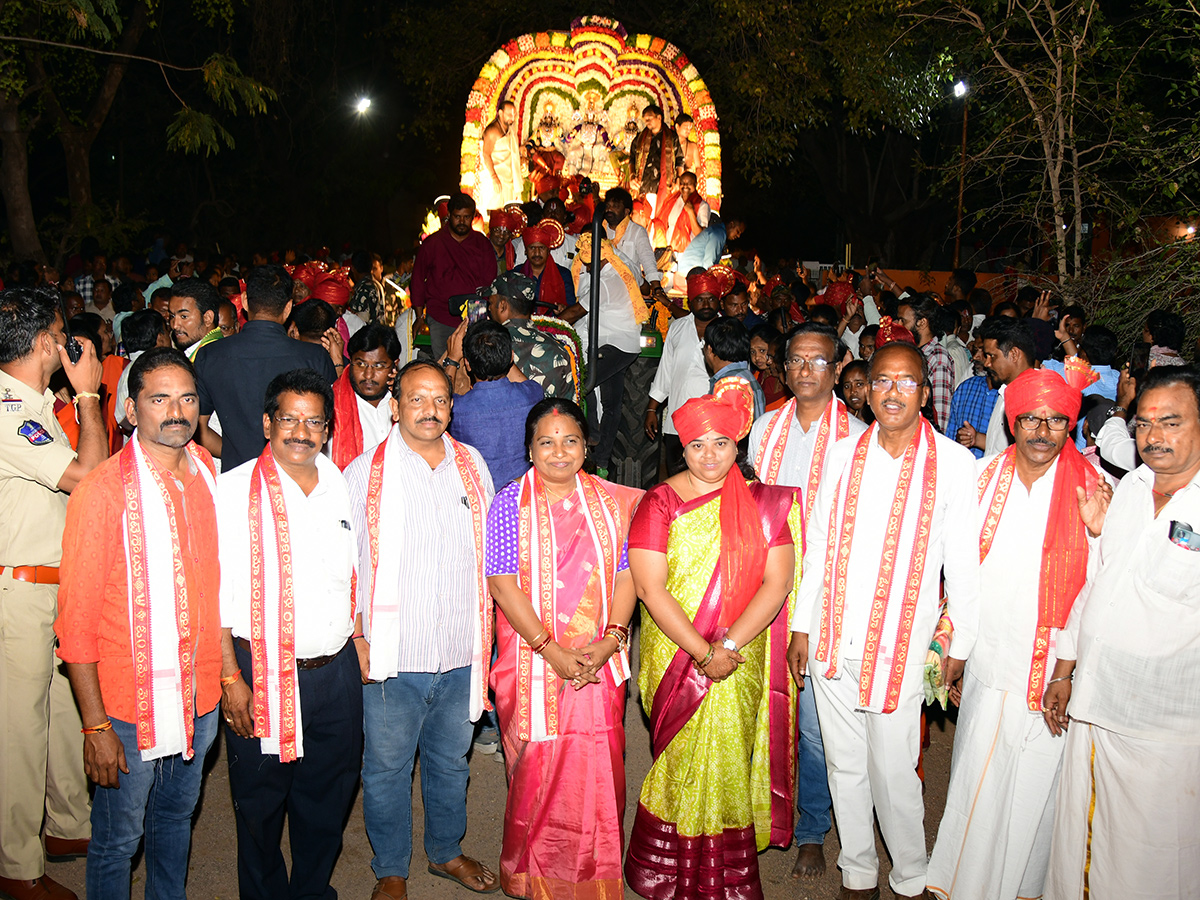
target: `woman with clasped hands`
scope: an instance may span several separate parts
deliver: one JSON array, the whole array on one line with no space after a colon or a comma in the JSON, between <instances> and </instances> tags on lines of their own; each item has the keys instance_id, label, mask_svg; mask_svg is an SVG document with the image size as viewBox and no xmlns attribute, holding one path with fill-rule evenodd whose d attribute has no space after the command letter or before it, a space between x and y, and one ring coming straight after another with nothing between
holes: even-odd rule
<instances>
[{"instance_id":1,"label":"woman with clasped hands","mask_svg":"<svg viewBox=\"0 0 1200 900\"><path fill-rule=\"evenodd\" d=\"M497 612L498 656L491 675L509 783L500 865L502 890L511 897L562 896L567 884L575 896L620 896L625 795L623 726L628 659L629 622L636 600L626 558L626 540L633 510L644 492L616 485L582 472L589 431L579 406L563 398L546 398L533 407L526 420L526 444L533 468L497 493L488 514L486 574Z\"/></svg>"}]
</instances>

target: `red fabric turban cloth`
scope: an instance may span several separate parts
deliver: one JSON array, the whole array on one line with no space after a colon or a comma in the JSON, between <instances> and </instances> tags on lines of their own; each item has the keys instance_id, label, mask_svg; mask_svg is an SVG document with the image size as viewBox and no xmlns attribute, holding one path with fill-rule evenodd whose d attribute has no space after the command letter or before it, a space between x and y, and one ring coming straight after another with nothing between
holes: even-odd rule
<instances>
[{"instance_id":1,"label":"red fabric turban cloth","mask_svg":"<svg viewBox=\"0 0 1200 900\"><path fill-rule=\"evenodd\" d=\"M343 307L348 303L350 295L350 287L345 273L341 270L320 275L310 292L312 296L323 300L337 307Z\"/></svg>"},{"instance_id":2,"label":"red fabric turban cloth","mask_svg":"<svg viewBox=\"0 0 1200 900\"><path fill-rule=\"evenodd\" d=\"M1045 369L1028 369L1012 381L1004 391L1005 414L1010 428L1015 434L1017 417L1045 406L1057 413L1069 417L1069 429L1075 428L1082 401L1082 394L1080 389L1069 384L1058 373Z\"/></svg>"},{"instance_id":3,"label":"red fabric turban cloth","mask_svg":"<svg viewBox=\"0 0 1200 900\"><path fill-rule=\"evenodd\" d=\"M720 569L722 584L720 624L726 628L738 618L761 585L767 557L767 546L756 503L736 462L728 471L721 489L721 504L719 516L721 530ZM715 394L691 399L672 414L681 442L685 445L711 431L737 441L749 433L753 418L753 396L748 385L739 378L727 378L718 383Z\"/></svg>"},{"instance_id":4,"label":"red fabric turban cloth","mask_svg":"<svg viewBox=\"0 0 1200 900\"><path fill-rule=\"evenodd\" d=\"M702 294L709 293L719 300L733 287L734 279L732 270L726 266L713 266L705 272L687 276L687 288L689 301Z\"/></svg>"},{"instance_id":5,"label":"red fabric turban cloth","mask_svg":"<svg viewBox=\"0 0 1200 900\"><path fill-rule=\"evenodd\" d=\"M753 420L753 396L748 385L739 379L723 379L719 385L717 394L693 398L671 414L681 442L686 444L711 431L738 441L748 434Z\"/></svg>"},{"instance_id":6,"label":"red fabric turban cloth","mask_svg":"<svg viewBox=\"0 0 1200 900\"><path fill-rule=\"evenodd\" d=\"M493 230L499 228L503 228L513 232L520 230L524 224L524 220L516 215L504 209L490 211L489 219L489 230Z\"/></svg>"},{"instance_id":7,"label":"red fabric turban cloth","mask_svg":"<svg viewBox=\"0 0 1200 900\"><path fill-rule=\"evenodd\" d=\"M904 342L916 345L916 340L912 333L900 322L885 316L880 319L876 341L876 349L889 342Z\"/></svg>"},{"instance_id":8,"label":"red fabric turban cloth","mask_svg":"<svg viewBox=\"0 0 1200 900\"><path fill-rule=\"evenodd\" d=\"M562 245L565 236L565 232L562 225L553 219L544 219L536 225L524 227L521 232L522 239L526 247L536 244L541 244L552 250Z\"/></svg>"}]
</instances>

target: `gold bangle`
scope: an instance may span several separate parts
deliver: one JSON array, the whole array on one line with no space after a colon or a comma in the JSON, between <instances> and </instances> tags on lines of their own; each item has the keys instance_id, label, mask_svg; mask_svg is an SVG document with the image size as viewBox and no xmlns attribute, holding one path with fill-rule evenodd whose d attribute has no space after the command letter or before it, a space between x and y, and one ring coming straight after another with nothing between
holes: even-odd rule
<instances>
[{"instance_id":1,"label":"gold bangle","mask_svg":"<svg viewBox=\"0 0 1200 900\"><path fill-rule=\"evenodd\" d=\"M699 669L704 669L711 661L715 652L715 646L710 643L709 645L708 652L702 661L697 661L696 664Z\"/></svg>"}]
</instances>

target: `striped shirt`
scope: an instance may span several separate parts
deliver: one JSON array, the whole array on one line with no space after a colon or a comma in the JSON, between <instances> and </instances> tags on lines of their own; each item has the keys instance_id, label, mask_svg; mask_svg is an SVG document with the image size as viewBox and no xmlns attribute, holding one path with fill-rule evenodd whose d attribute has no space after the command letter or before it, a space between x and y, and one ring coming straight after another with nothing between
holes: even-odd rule
<instances>
[{"instance_id":1,"label":"striped shirt","mask_svg":"<svg viewBox=\"0 0 1200 900\"><path fill-rule=\"evenodd\" d=\"M400 553L400 641L398 672L444 672L470 665L474 635L477 567L470 509L466 503L466 490L455 465L450 440L444 436L445 458L434 468L407 445L397 428L390 433L398 451L399 467L385 466L384 478L397 480L405 501L403 510L389 510L384 515L400 513L397 532L407 537L402 547L379 546L379 554ZM357 457L344 472L349 487L352 520L359 544L358 608L366 611L371 601L371 565L366 506L373 450ZM489 502L492 494L489 471L479 452L469 448L483 478Z\"/></svg>"}]
</instances>

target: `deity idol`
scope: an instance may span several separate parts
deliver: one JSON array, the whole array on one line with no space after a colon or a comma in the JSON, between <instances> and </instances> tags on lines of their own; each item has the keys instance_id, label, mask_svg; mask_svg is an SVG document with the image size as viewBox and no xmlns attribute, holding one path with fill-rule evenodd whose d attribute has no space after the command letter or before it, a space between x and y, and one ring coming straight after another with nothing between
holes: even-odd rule
<instances>
[{"instance_id":1,"label":"deity idol","mask_svg":"<svg viewBox=\"0 0 1200 900\"><path fill-rule=\"evenodd\" d=\"M565 161L565 157L561 149L561 124L556 114L556 103L551 99L546 101L535 135L526 143L530 180L533 185L535 195L539 197L557 192L560 183Z\"/></svg>"}]
</instances>

